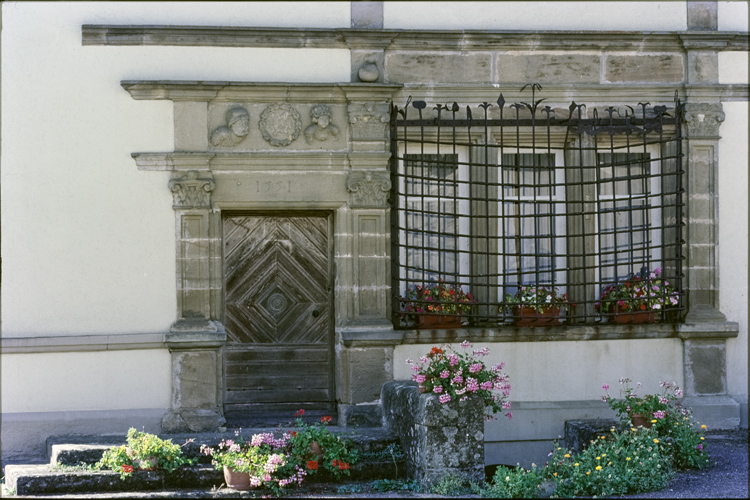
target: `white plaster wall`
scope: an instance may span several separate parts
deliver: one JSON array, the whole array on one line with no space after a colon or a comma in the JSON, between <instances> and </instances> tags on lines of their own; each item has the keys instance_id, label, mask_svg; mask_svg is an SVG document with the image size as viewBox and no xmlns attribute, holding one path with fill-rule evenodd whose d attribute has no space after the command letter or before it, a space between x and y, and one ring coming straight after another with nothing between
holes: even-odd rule
<instances>
[{"instance_id":1,"label":"white plaster wall","mask_svg":"<svg viewBox=\"0 0 750 500\"><path fill-rule=\"evenodd\" d=\"M730 1L719 1L717 5L718 29L724 31L748 31L749 20L748 17L748 2L745 0L734 0Z\"/></svg>"},{"instance_id":2,"label":"white plaster wall","mask_svg":"<svg viewBox=\"0 0 750 500\"><path fill-rule=\"evenodd\" d=\"M727 374L728 394L748 396L748 182L748 137L750 133L748 129L748 101L743 102L723 102L723 108L725 119L720 128L719 185L719 212L720 216L719 237L720 308L729 321L739 322L740 327L739 337L727 340Z\"/></svg>"},{"instance_id":3,"label":"white plaster wall","mask_svg":"<svg viewBox=\"0 0 750 500\"><path fill-rule=\"evenodd\" d=\"M419 1L385 1L384 6L384 27L388 29L456 29L527 30L651 30L666 31L687 29L687 9L685 1L573 1L536 1L532 2L520 1L440 1L427 3Z\"/></svg>"},{"instance_id":4,"label":"white plaster wall","mask_svg":"<svg viewBox=\"0 0 750 500\"><path fill-rule=\"evenodd\" d=\"M120 80L143 79L327 82L350 80L350 56L348 50L175 47L82 46L82 24L161 24L349 27L350 9L348 2L299 3L261 2L6 2L2 3L2 179L2 324L4 337L47 335L120 333L166 331L176 316L174 218L167 172L138 172L131 152L173 151L173 113L171 101L135 101L120 86Z\"/></svg>"},{"instance_id":5,"label":"white plaster wall","mask_svg":"<svg viewBox=\"0 0 750 500\"><path fill-rule=\"evenodd\" d=\"M102 410L165 409L170 407L171 365L169 350L152 350L108 351L18 354L4 354L2 358L2 393L0 402L3 414L29 412L78 411Z\"/></svg>"},{"instance_id":6,"label":"white plaster wall","mask_svg":"<svg viewBox=\"0 0 750 500\"><path fill-rule=\"evenodd\" d=\"M679 339L624 340L575 342L476 343L470 349L490 347L490 354L482 359L489 366L505 361L504 372L510 376L511 389L510 400L527 402L598 400L604 395L602 384L610 384L610 394L616 395L620 387L618 380L622 377L633 379L633 387L638 382L644 384L640 394L661 392L660 382L665 380L683 385L682 362L683 358L682 345ZM406 362L407 357L415 361L428 353L432 345L396 345L394 352L394 379L408 381L413 373ZM452 345L456 351L461 351L460 342Z\"/></svg>"},{"instance_id":7,"label":"white plaster wall","mask_svg":"<svg viewBox=\"0 0 750 500\"><path fill-rule=\"evenodd\" d=\"M749 80L748 69L749 53L740 51L725 51L718 54L719 76L719 83L724 84L747 84Z\"/></svg>"}]
</instances>

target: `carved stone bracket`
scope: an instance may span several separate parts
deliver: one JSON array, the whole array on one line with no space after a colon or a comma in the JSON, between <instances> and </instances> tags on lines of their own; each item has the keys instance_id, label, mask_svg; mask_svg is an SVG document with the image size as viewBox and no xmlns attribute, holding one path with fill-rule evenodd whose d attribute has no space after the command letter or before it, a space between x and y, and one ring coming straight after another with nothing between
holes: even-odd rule
<instances>
[{"instance_id":1,"label":"carved stone bracket","mask_svg":"<svg viewBox=\"0 0 750 500\"><path fill-rule=\"evenodd\" d=\"M703 138L710 139L719 139L719 128L725 117L721 103L698 103L692 104L688 103L685 107L685 120L687 124L688 138L691 139Z\"/></svg>"},{"instance_id":2,"label":"carved stone bracket","mask_svg":"<svg viewBox=\"0 0 750 500\"><path fill-rule=\"evenodd\" d=\"M295 108L286 103L270 104L262 113L260 117L259 127L265 140L274 146L281 147L289 145L299 136L301 129L301 122L299 113Z\"/></svg>"},{"instance_id":3,"label":"carved stone bracket","mask_svg":"<svg viewBox=\"0 0 750 500\"><path fill-rule=\"evenodd\" d=\"M383 172L361 171L354 171L349 174L347 182L347 187L351 194L351 198L350 205L354 208L382 208L387 206L388 197L391 187L391 182L389 176Z\"/></svg>"},{"instance_id":4,"label":"carved stone bracket","mask_svg":"<svg viewBox=\"0 0 750 500\"><path fill-rule=\"evenodd\" d=\"M354 103L349 105L349 120L351 125L352 137L353 140L374 140L381 141L387 139L387 125L389 121L388 105L384 103L365 102L367 103Z\"/></svg>"},{"instance_id":5,"label":"carved stone bracket","mask_svg":"<svg viewBox=\"0 0 750 500\"><path fill-rule=\"evenodd\" d=\"M211 172L199 172L195 170L191 170L183 175L176 174L169 182L169 187L173 194L173 208L189 209L194 208L210 208L210 192L216 187Z\"/></svg>"}]
</instances>

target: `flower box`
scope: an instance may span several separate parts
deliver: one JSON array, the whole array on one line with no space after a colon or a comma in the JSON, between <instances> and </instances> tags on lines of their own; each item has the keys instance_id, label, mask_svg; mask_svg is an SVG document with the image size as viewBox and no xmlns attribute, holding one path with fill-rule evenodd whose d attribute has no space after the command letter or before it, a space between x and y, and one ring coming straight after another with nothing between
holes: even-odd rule
<instances>
[{"instance_id":1,"label":"flower box","mask_svg":"<svg viewBox=\"0 0 750 500\"><path fill-rule=\"evenodd\" d=\"M644 324L655 323L656 319L654 311L632 311L620 312L618 306L615 304L614 313L610 319L612 322L619 324Z\"/></svg>"},{"instance_id":2,"label":"flower box","mask_svg":"<svg viewBox=\"0 0 750 500\"><path fill-rule=\"evenodd\" d=\"M416 325L418 329L462 328L462 320L461 315L429 315L421 314L416 316Z\"/></svg>"},{"instance_id":3,"label":"flower box","mask_svg":"<svg viewBox=\"0 0 750 500\"><path fill-rule=\"evenodd\" d=\"M550 326L559 325L559 321L560 307L554 307L544 308L540 311L533 307L528 307L518 306L514 312L514 318L516 318L516 326Z\"/></svg>"}]
</instances>

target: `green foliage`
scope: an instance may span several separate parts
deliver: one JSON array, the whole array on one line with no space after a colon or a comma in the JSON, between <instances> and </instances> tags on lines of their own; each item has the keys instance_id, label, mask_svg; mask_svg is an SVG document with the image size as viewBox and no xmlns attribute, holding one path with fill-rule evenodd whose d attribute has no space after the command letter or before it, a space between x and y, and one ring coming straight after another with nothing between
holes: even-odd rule
<instances>
[{"instance_id":1,"label":"green foliage","mask_svg":"<svg viewBox=\"0 0 750 500\"><path fill-rule=\"evenodd\" d=\"M542 487L542 483L544 479L544 472L537 472L536 465L532 464L532 468L528 470L520 467L514 468L503 466L498 467L491 483L485 488L480 490L479 495L486 498L534 498L538 495Z\"/></svg>"},{"instance_id":2,"label":"green foliage","mask_svg":"<svg viewBox=\"0 0 750 500\"><path fill-rule=\"evenodd\" d=\"M305 424L300 417L304 415L304 409L296 412L296 430L286 435L289 461L286 467L301 467L309 475L314 475L322 471L327 478L337 481L350 474L350 466L359 460L359 452L355 449L353 440L333 433L327 427L332 417L322 417L320 422L313 425ZM317 443L323 453L322 456L318 456L310 449L313 442Z\"/></svg>"},{"instance_id":3,"label":"green foliage","mask_svg":"<svg viewBox=\"0 0 750 500\"><path fill-rule=\"evenodd\" d=\"M448 474L437 483L430 488L430 493L447 496L465 496L474 492L477 488L472 482L462 478L453 474Z\"/></svg>"},{"instance_id":4,"label":"green foliage","mask_svg":"<svg viewBox=\"0 0 750 500\"><path fill-rule=\"evenodd\" d=\"M105 451L100 461L94 466L98 469L110 469L120 473L122 480L134 471L140 469L159 469L172 473L176 468L186 465L192 465L196 460L183 457L181 445L173 444L171 440L162 440L155 435L138 431L134 428L130 428L127 435L127 444L113 447Z\"/></svg>"},{"instance_id":5,"label":"green foliage","mask_svg":"<svg viewBox=\"0 0 750 500\"><path fill-rule=\"evenodd\" d=\"M504 300L505 304L512 309L516 307L525 307L532 308L539 312L549 308L559 308L567 311L569 304L569 299L567 293L559 294L557 286L549 289L543 286L520 286L518 290L514 295L506 294Z\"/></svg>"},{"instance_id":6,"label":"green foliage","mask_svg":"<svg viewBox=\"0 0 750 500\"><path fill-rule=\"evenodd\" d=\"M711 463L705 447L704 434L705 425L699 427L697 422L693 423L691 415L686 415L681 420L675 421L671 427L658 429L659 433L667 444L671 446L672 463L674 468L681 469L702 469L708 467Z\"/></svg>"},{"instance_id":7,"label":"green foliage","mask_svg":"<svg viewBox=\"0 0 750 500\"><path fill-rule=\"evenodd\" d=\"M555 494L560 497L583 496L609 496L660 490L667 486L672 476L671 460L668 445L659 439L656 430L641 427L617 433L613 427L608 435L603 435L593 442L582 452L573 456L569 451L558 447L551 454L545 474L556 482Z\"/></svg>"},{"instance_id":8,"label":"green foliage","mask_svg":"<svg viewBox=\"0 0 750 500\"><path fill-rule=\"evenodd\" d=\"M372 485L374 490L379 492L396 491L410 491L420 493L424 492L424 488L422 484L415 480L395 480L383 479L381 480L375 480Z\"/></svg>"},{"instance_id":9,"label":"green foliage","mask_svg":"<svg viewBox=\"0 0 750 500\"><path fill-rule=\"evenodd\" d=\"M337 488L337 494L357 493L361 493L364 489L358 484L345 484Z\"/></svg>"},{"instance_id":10,"label":"green foliage","mask_svg":"<svg viewBox=\"0 0 750 500\"><path fill-rule=\"evenodd\" d=\"M375 452L364 452L360 453L359 459L368 461L372 460L379 461L389 460L393 462L395 475L398 478L398 461L404 458L404 454L400 445L396 443L391 443L382 450Z\"/></svg>"},{"instance_id":11,"label":"green foliage","mask_svg":"<svg viewBox=\"0 0 750 500\"><path fill-rule=\"evenodd\" d=\"M95 472L101 469L95 464L88 464L83 462L73 465L65 465L58 462L52 467L52 471L67 472Z\"/></svg>"}]
</instances>

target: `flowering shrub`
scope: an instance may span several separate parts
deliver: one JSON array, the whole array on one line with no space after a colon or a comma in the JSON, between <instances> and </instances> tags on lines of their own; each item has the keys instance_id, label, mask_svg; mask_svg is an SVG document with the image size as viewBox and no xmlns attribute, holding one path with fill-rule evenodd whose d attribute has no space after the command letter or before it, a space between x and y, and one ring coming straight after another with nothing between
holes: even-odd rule
<instances>
[{"instance_id":1,"label":"flowering shrub","mask_svg":"<svg viewBox=\"0 0 750 500\"><path fill-rule=\"evenodd\" d=\"M517 307L525 307L532 308L539 312L549 308L558 308L567 310L569 303L568 294L559 294L558 287L548 288L541 286L520 286L518 290L514 295L506 294L504 302L506 306Z\"/></svg>"},{"instance_id":2,"label":"flowering shrub","mask_svg":"<svg viewBox=\"0 0 750 500\"><path fill-rule=\"evenodd\" d=\"M470 395L474 394L483 398L485 407L489 413L487 419L491 419L495 413L510 409L511 404L507 399L511 388L508 376L502 373L504 362L488 368L480 358L489 354L489 348L468 351L472 346L467 340L461 343L462 352L457 352L449 345L444 348L435 347L425 356L421 357L418 364L410 359L405 360L414 372L412 379L424 385L427 391L439 395L440 404L458 400L464 400ZM507 412L507 417L511 418L513 413Z\"/></svg>"},{"instance_id":3,"label":"flowering shrub","mask_svg":"<svg viewBox=\"0 0 750 500\"><path fill-rule=\"evenodd\" d=\"M426 313L455 315L470 311L474 301L470 293L464 292L460 286L457 288L445 284L442 279L440 282L431 286L418 286L408 289L405 296L401 298L401 302L404 313L409 315Z\"/></svg>"},{"instance_id":4,"label":"flowering shrub","mask_svg":"<svg viewBox=\"0 0 750 500\"><path fill-rule=\"evenodd\" d=\"M304 468L310 476L320 471L336 481L350 474L350 466L358 461L358 451L353 448L353 441L332 433L327 427L333 419L329 416L321 417L320 422L313 425L305 424L301 418L305 412L302 408L296 414L296 430L287 432L285 436L291 464ZM322 455L318 455L310 448L314 441L320 448Z\"/></svg>"},{"instance_id":5,"label":"flowering shrub","mask_svg":"<svg viewBox=\"0 0 750 500\"><path fill-rule=\"evenodd\" d=\"M613 314L616 306L619 312L656 311L679 305L679 293L666 281L659 279L662 270L658 267L645 278L632 274L624 281L609 285L602 290L600 301L595 303L595 308L606 314Z\"/></svg>"},{"instance_id":6,"label":"flowering shrub","mask_svg":"<svg viewBox=\"0 0 750 500\"><path fill-rule=\"evenodd\" d=\"M95 469L110 469L120 473L122 479L139 469L159 469L171 472L181 466L194 464L194 460L184 457L181 446L173 443L169 440L162 440L155 435L138 431L134 428L130 428L127 434L127 441L125 445L112 447L104 452L102 458L95 465ZM193 441L192 438L182 445Z\"/></svg>"},{"instance_id":7,"label":"flowering shrub","mask_svg":"<svg viewBox=\"0 0 750 500\"><path fill-rule=\"evenodd\" d=\"M682 406L678 398L682 397L682 390L673 382L664 381L659 384L663 389L661 394L651 394L641 397L636 394L636 390L642 386L639 382L634 390L629 385L630 379L621 377L620 382L624 387L621 391L621 399L612 398L608 392L609 385L605 383L602 387L607 393L602 399L615 411L622 424L630 425L633 414L641 414L650 422L653 429L663 441L671 447L671 455L674 467L679 468L704 468L710 463L705 448L703 433L706 426L697 427L697 423L692 423L691 410Z\"/></svg>"},{"instance_id":8,"label":"flowering shrub","mask_svg":"<svg viewBox=\"0 0 750 500\"><path fill-rule=\"evenodd\" d=\"M285 486L294 483L301 484L306 473L303 468L294 466L281 469L289 463L286 451L288 445L286 436L277 439L272 433L253 434L249 443L245 439L237 430L235 434L236 439L223 439L215 449L202 444L199 451L211 457L212 464L218 469L230 468L238 472L244 472L250 474L250 482L252 486L259 486L263 485L277 492Z\"/></svg>"}]
</instances>

